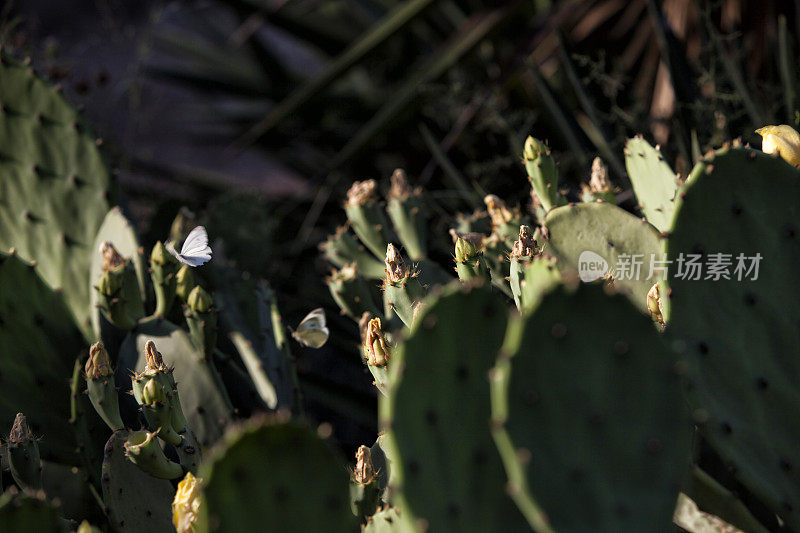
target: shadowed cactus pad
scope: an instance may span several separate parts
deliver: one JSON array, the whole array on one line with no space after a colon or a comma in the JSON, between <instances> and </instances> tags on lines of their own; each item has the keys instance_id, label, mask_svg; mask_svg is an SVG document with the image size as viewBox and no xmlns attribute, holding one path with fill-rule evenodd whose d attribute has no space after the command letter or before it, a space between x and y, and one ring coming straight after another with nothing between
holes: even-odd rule
<instances>
[{"instance_id":1,"label":"shadowed cactus pad","mask_svg":"<svg viewBox=\"0 0 800 533\"><path fill-rule=\"evenodd\" d=\"M79 464L74 431L70 424L69 383L75 357L85 349L80 332L76 329L62 298L41 280L32 266L15 257L0 253L0 359L0 426L6 431L11 427L17 413L21 411L27 415L34 435L39 436L46 433L46 438L40 444L42 458L75 465Z\"/></svg>"},{"instance_id":2,"label":"shadowed cactus pad","mask_svg":"<svg viewBox=\"0 0 800 533\"><path fill-rule=\"evenodd\" d=\"M502 298L487 286L469 289L450 285L442 295L428 300L411 333L395 352L391 367L389 397L380 399L381 424L388 430L382 440L392 458L392 502L403 510L401 514L410 531L420 530L473 532L525 530L524 520L505 491L505 475L490 433L490 406L487 374L502 343L508 315L507 308Z\"/></svg>"},{"instance_id":3,"label":"shadowed cactus pad","mask_svg":"<svg viewBox=\"0 0 800 533\"><path fill-rule=\"evenodd\" d=\"M547 531L548 523L558 532L598 531L613 532L668 531L683 474L688 462L692 426L681 395L680 377L675 371L675 360L648 317L641 314L621 295L608 296L600 285L580 285L573 293L565 288L548 293L532 314L512 320L492 378L492 407L496 425L495 438L507 470L511 493L536 531Z\"/></svg>"},{"instance_id":4,"label":"shadowed cactus pad","mask_svg":"<svg viewBox=\"0 0 800 533\"><path fill-rule=\"evenodd\" d=\"M89 134L77 113L52 86L34 74L30 66L14 61L3 54L0 58L0 219L0 247L4 252L14 247L24 259L36 261L36 270L51 287L63 289L65 301L85 336L91 337L88 274L95 235L109 207L111 179L94 139Z\"/></svg>"},{"instance_id":5,"label":"shadowed cactus pad","mask_svg":"<svg viewBox=\"0 0 800 533\"><path fill-rule=\"evenodd\" d=\"M172 518L171 505L175 491L170 481L154 478L145 473L125 456L124 445L130 433L128 430L119 430L112 435L105 446L101 481L104 502L108 509L109 518L115 530L123 533L146 530L159 531L172 531Z\"/></svg>"},{"instance_id":6,"label":"shadowed cactus pad","mask_svg":"<svg viewBox=\"0 0 800 533\"><path fill-rule=\"evenodd\" d=\"M312 430L289 423L267 423L246 426L241 431L229 433L214 457L203 465L201 476L205 483L204 495L210 531L318 531L349 533L357 530L357 518L351 514L348 498L348 473L341 460Z\"/></svg>"},{"instance_id":7,"label":"shadowed cactus pad","mask_svg":"<svg viewBox=\"0 0 800 533\"><path fill-rule=\"evenodd\" d=\"M671 273L671 321L668 328L679 338L688 361L693 401L703 419L707 419L701 430L738 478L793 529L800 529L800 427L795 419L800 407L797 385L800 380L800 308L796 302L800 291L800 213L797 202L800 195L800 172L782 160L751 150L740 148L720 152L698 164L681 193L674 226L667 248L669 259L675 261L682 255L701 254L706 264L713 253L727 254L729 279L704 279L708 272L703 272L700 280L679 279L674 268ZM760 254L758 276L752 269L756 255ZM737 270L739 253L744 258L743 270Z\"/></svg>"}]
</instances>

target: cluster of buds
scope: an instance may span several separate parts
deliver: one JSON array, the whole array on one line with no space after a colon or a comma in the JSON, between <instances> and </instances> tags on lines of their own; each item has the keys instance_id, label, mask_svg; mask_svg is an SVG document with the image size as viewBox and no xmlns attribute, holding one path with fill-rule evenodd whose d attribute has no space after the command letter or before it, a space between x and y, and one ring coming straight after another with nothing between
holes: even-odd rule
<instances>
[{"instance_id":1,"label":"cluster of buds","mask_svg":"<svg viewBox=\"0 0 800 533\"><path fill-rule=\"evenodd\" d=\"M533 233L530 227L526 225L521 225L519 229L519 235L512 248L511 255L512 258L532 257L538 252L538 242L533 238Z\"/></svg>"}]
</instances>

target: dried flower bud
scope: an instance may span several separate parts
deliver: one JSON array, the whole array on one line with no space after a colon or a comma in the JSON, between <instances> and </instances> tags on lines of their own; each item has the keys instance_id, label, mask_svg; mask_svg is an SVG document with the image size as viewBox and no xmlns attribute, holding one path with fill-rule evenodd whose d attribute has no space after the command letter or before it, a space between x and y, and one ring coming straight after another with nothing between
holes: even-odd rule
<instances>
[{"instance_id":1,"label":"dried flower bud","mask_svg":"<svg viewBox=\"0 0 800 533\"><path fill-rule=\"evenodd\" d=\"M762 136L762 152L769 154L776 154L795 167L800 167L800 134L789 125L780 125L776 126L766 126L756 130L756 133Z\"/></svg>"},{"instance_id":2,"label":"dried flower bud","mask_svg":"<svg viewBox=\"0 0 800 533\"><path fill-rule=\"evenodd\" d=\"M187 299L187 303L190 309L194 313L207 313L213 305L213 298L198 284L190 293Z\"/></svg>"},{"instance_id":3,"label":"dried flower bud","mask_svg":"<svg viewBox=\"0 0 800 533\"><path fill-rule=\"evenodd\" d=\"M177 533L193 533L199 530L198 522L200 517L200 511L202 504L201 480L195 477L191 472L187 472L185 478L178 483L178 487L172 504L173 518L173 523Z\"/></svg>"},{"instance_id":4,"label":"dried flower bud","mask_svg":"<svg viewBox=\"0 0 800 533\"><path fill-rule=\"evenodd\" d=\"M665 320L663 314L663 302L658 283L655 283L648 292L647 297L647 307L653 320L658 323L661 327L665 327Z\"/></svg>"},{"instance_id":5,"label":"dried flower bud","mask_svg":"<svg viewBox=\"0 0 800 533\"><path fill-rule=\"evenodd\" d=\"M375 180L366 180L362 181L355 181L347 193L347 205L360 206L377 199L377 184Z\"/></svg>"},{"instance_id":6,"label":"dried flower bud","mask_svg":"<svg viewBox=\"0 0 800 533\"><path fill-rule=\"evenodd\" d=\"M389 198L397 198L404 199L409 197L418 193L418 191L413 190L408 183L405 170L397 168L391 176L391 186L389 194Z\"/></svg>"},{"instance_id":7,"label":"dried flower bud","mask_svg":"<svg viewBox=\"0 0 800 533\"><path fill-rule=\"evenodd\" d=\"M353 481L359 484L364 485L371 483L375 477L375 473L371 458L370 448L364 445L360 445L356 452L356 465L353 474Z\"/></svg>"},{"instance_id":8,"label":"dried flower bud","mask_svg":"<svg viewBox=\"0 0 800 533\"><path fill-rule=\"evenodd\" d=\"M7 439L9 443L15 444L35 441L34 437L28 426L26 418L22 413L17 413L16 417L13 423L11 431Z\"/></svg>"},{"instance_id":9,"label":"dried flower bud","mask_svg":"<svg viewBox=\"0 0 800 533\"><path fill-rule=\"evenodd\" d=\"M168 370L163 361L162 355L156 348L155 344L152 340L148 340L145 345L144 350L146 361L144 374L149 374L161 371L166 371Z\"/></svg>"},{"instance_id":10,"label":"dried flower bud","mask_svg":"<svg viewBox=\"0 0 800 533\"><path fill-rule=\"evenodd\" d=\"M102 271L112 270L124 265L125 262L112 243L108 241L106 241L100 244L100 252L103 259Z\"/></svg>"},{"instance_id":11,"label":"dried flower bud","mask_svg":"<svg viewBox=\"0 0 800 533\"><path fill-rule=\"evenodd\" d=\"M381 322L380 318L373 318L368 322L365 340L365 344L368 360L368 364L374 366L386 366L390 355L390 351L384 337L382 330Z\"/></svg>"},{"instance_id":12,"label":"dried flower bud","mask_svg":"<svg viewBox=\"0 0 800 533\"><path fill-rule=\"evenodd\" d=\"M511 254L512 257L531 257L536 254L537 248L537 243L533 236L531 228L526 225L520 225L519 236L518 241L515 241Z\"/></svg>"},{"instance_id":13,"label":"dried flower bud","mask_svg":"<svg viewBox=\"0 0 800 533\"><path fill-rule=\"evenodd\" d=\"M89 357L86 363L85 368L86 379L89 380L105 378L113 374L110 363L110 358L101 340L90 347L89 353Z\"/></svg>"},{"instance_id":14,"label":"dried flower bud","mask_svg":"<svg viewBox=\"0 0 800 533\"><path fill-rule=\"evenodd\" d=\"M511 221L513 217L512 212L508 209L506 205L498 196L489 194L484 199L485 203L492 222L492 226L495 227L501 226Z\"/></svg>"},{"instance_id":15,"label":"dried flower bud","mask_svg":"<svg viewBox=\"0 0 800 533\"><path fill-rule=\"evenodd\" d=\"M612 187L607 177L607 169L600 157L596 157L593 161L589 186L592 193L600 194L612 192Z\"/></svg>"},{"instance_id":16,"label":"dried flower bud","mask_svg":"<svg viewBox=\"0 0 800 533\"><path fill-rule=\"evenodd\" d=\"M392 243L388 243L385 261L385 266L386 280L390 283L398 283L409 276L409 272L404 262L400 253Z\"/></svg>"}]
</instances>

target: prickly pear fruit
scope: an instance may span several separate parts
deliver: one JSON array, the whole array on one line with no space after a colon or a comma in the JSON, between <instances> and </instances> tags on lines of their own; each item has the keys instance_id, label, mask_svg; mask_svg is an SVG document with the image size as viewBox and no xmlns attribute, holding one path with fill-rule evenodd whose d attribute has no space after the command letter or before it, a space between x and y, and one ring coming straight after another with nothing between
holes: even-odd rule
<instances>
[{"instance_id":1,"label":"prickly pear fruit","mask_svg":"<svg viewBox=\"0 0 800 533\"><path fill-rule=\"evenodd\" d=\"M392 310L408 328L413 323L414 309L417 304L425 295L425 290L418 279L417 272L407 267L400 253L394 245L389 243L386 250L385 267L385 277L383 285L384 300L388 315Z\"/></svg>"},{"instance_id":2,"label":"prickly pear fruit","mask_svg":"<svg viewBox=\"0 0 800 533\"><path fill-rule=\"evenodd\" d=\"M545 211L549 211L553 207L558 204L558 172L554 160L550 154L550 149L542 142L529 135L525 143L523 154L523 158L531 186L538 197Z\"/></svg>"},{"instance_id":3,"label":"prickly pear fruit","mask_svg":"<svg viewBox=\"0 0 800 533\"><path fill-rule=\"evenodd\" d=\"M20 488L28 488L34 490L42 489L42 468L37 440L29 429L25 416L18 412L6 443L7 452L7 460L14 480Z\"/></svg>"}]
</instances>

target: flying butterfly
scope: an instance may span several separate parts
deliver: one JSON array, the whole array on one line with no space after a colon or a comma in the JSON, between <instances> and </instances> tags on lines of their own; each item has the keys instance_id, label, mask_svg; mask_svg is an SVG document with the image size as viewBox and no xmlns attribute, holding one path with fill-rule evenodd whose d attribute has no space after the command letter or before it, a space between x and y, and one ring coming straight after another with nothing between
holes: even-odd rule
<instances>
[{"instance_id":1,"label":"flying butterfly","mask_svg":"<svg viewBox=\"0 0 800 533\"><path fill-rule=\"evenodd\" d=\"M313 348L320 348L325 344L329 336L329 330L326 326L326 319L324 311L321 307L313 310L301 321L292 335L300 344Z\"/></svg>"},{"instance_id":2,"label":"flying butterfly","mask_svg":"<svg viewBox=\"0 0 800 533\"><path fill-rule=\"evenodd\" d=\"M167 249L178 261L191 267L194 267L202 265L211 259L212 250L208 244L208 236L204 226L196 226L189 234L184 242L180 254L176 251L171 241L166 244Z\"/></svg>"}]
</instances>

